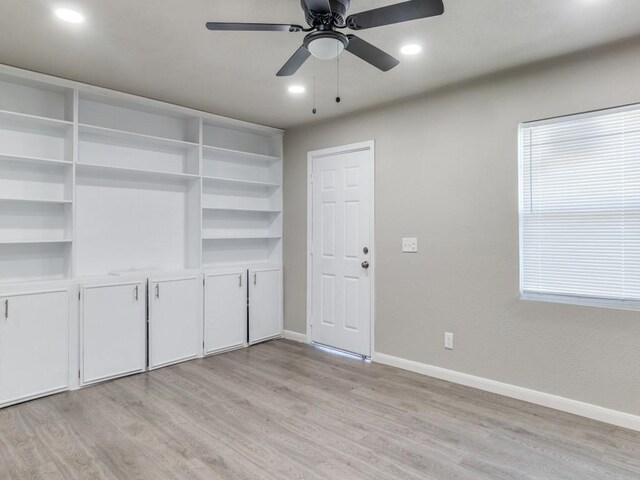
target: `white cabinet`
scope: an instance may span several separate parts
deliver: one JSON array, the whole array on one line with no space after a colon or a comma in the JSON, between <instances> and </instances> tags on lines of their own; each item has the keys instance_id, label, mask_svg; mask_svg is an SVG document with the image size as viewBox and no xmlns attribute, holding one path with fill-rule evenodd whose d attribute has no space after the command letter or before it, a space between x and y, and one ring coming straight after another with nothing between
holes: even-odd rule
<instances>
[{"instance_id":1,"label":"white cabinet","mask_svg":"<svg viewBox=\"0 0 640 480\"><path fill-rule=\"evenodd\" d=\"M247 341L247 271L243 269L222 273L207 274L205 278L205 299L204 336L205 354L210 354L227 350L245 345Z\"/></svg>"},{"instance_id":2,"label":"white cabinet","mask_svg":"<svg viewBox=\"0 0 640 480\"><path fill-rule=\"evenodd\" d=\"M145 282L126 283L84 286L82 298L82 356L81 371L83 384L89 384L116 377L144 371L146 366L146 321Z\"/></svg>"},{"instance_id":3,"label":"white cabinet","mask_svg":"<svg viewBox=\"0 0 640 480\"><path fill-rule=\"evenodd\" d=\"M202 288L200 276L167 280L150 280L149 321L149 368L153 369L198 357L199 351L198 344L200 338L198 334L201 329L202 310L200 306L200 289Z\"/></svg>"},{"instance_id":4,"label":"white cabinet","mask_svg":"<svg viewBox=\"0 0 640 480\"><path fill-rule=\"evenodd\" d=\"M281 269L250 269L249 300L249 340L251 344L281 336L283 327L282 308L282 286Z\"/></svg>"},{"instance_id":5,"label":"white cabinet","mask_svg":"<svg viewBox=\"0 0 640 480\"><path fill-rule=\"evenodd\" d=\"M69 376L68 358L69 318L69 293L67 289L0 297L0 406L3 406L67 389Z\"/></svg>"}]
</instances>

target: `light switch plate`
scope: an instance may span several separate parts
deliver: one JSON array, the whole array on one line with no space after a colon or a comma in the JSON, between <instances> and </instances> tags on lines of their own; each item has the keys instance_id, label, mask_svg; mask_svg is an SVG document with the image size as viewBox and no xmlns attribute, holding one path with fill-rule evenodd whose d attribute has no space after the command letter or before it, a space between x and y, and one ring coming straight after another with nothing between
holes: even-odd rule
<instances>
[{"instance_id":1,"label":"light switch plate","mask_svg":"<svg viewBox=\"0 0 640 480\"><path fill-rule=\"evenodd\" d=\"M453 343L454 337L453 333L447 332L445 332L445 348L451 350L453 350Z\"/></svg>"},{"instance_id":2,"label":"light switch plate","mask_svg":"<svg viewBox=\"0 0 640 480\"><path fill-rule=\"evenodd\" d=\"M417 253L418 251L418 245L417 238L403 238L402 241L402 249L403 253Z\"/></svg>"}]
</instances>

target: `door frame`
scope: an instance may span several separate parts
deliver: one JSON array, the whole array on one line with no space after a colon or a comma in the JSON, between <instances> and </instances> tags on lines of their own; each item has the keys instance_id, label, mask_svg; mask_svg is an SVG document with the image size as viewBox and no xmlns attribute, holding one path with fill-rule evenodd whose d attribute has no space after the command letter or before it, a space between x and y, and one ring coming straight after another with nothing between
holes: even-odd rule
<instances>
[{"instance_id":1,"label":"door frame","mask_svg":"<svg viewBox=\"0 0 640 480\"><path fill-rule=\"evenodd\" d=\"M375 140L368 141L311 151L307 155L307 283L306 288L307 292L306 309L306 343L312 344L313 268L312 248L313 244L313 159L360 151L369 151L369 160L371 168L370 189L370 234L370 262L369 275L371 284L370 299L370 357L374 357L375 349L375 272L376 268L375 227Z\"/></svg>"}]
</instances>

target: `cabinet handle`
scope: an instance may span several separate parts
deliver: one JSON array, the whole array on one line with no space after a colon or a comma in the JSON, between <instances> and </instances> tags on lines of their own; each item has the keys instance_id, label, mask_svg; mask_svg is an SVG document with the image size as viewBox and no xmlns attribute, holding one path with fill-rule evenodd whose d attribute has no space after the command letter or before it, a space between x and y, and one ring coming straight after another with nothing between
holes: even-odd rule
<instances>
[{"instance_id":1,"label":"cabinet handle","mask_svg":"<svg viewBox=\"0 0 640 480\"><path fill-rule=\"evenodd\" d=\"M159 299L159 294L160 296L159 289L159 284L156 284L155 289L155 293L156 299Z\"/></svg>"},{"instance_id":2,"label":"cabinet handle","mask_svg":"<svg viewBox=\"0 0 640 480\"><path fill-rule=\"evenodd\" d=\"M256 285L257 283L257 275L255 272L253 275L253 284Z\"/></svg>"},{"instance_id":3,"label":"cabinet handle","mask_svg":"<svg viewBox=\"0 0 640 480\"><path fill-rule=\"evenodd\" d=\"M5 299L5 319L8 319L9 317L9 300L7 299Z\"/></svg>"},{"instance_id":4,"label":"cabinet handle","mask_svg":"<svg viewBox=\"0 0 640 480\"><path fill-rule=\"evenodd\" d=\"M135 287L135 301L138 302L139 300L139 287L137 284Z\"/></svg>"},{"instance_id":5,"label":"cabinet handle","mask_svg":"<svg viewBox=\"0 0 640 480\"><path fill-rule=\"evenodd\" d=\"M242 287L242 275L243 274L239 275L239 287Z\"/></svg>"}]
</instances>

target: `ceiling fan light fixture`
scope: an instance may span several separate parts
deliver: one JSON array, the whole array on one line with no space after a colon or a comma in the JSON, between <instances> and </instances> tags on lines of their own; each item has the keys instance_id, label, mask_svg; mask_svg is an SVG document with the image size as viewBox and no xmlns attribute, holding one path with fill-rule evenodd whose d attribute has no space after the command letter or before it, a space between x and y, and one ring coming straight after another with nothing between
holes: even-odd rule
<instances>
[{"instance_id":1,"label":"ceiling fan light fixture","mask_svg":"<svg viewBox=\"0 0 640 480\"><path fill-rule=\"evenodd\" d=\"M316 58L324 60L332 60L339 56L344 50L348 44L348 38L344 35L338 32L332 31L320 31L309 34L305 39L304 45L310 53Z\"/></svg>"},{"instance_id":2,"label":"ceiling fan light fixture","mask_svg":"<svg viewBox=\"0 0 640 480\"><path fill-rule=\"evenodd\" d=\"M337 39L328 37L326 38L319 38L314 40L309 44L308 48L311 54L315 57L324 60L331 60L336 58L343 52L345 47L344 43Z\"/></svg>"}]
</instances>

